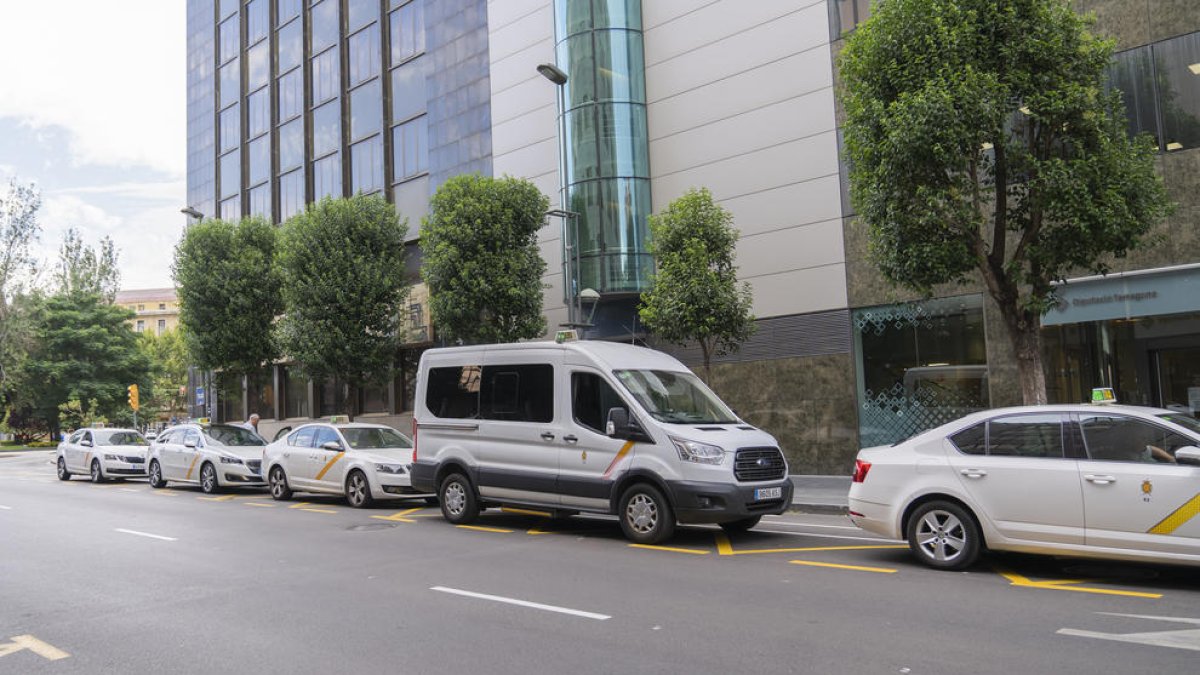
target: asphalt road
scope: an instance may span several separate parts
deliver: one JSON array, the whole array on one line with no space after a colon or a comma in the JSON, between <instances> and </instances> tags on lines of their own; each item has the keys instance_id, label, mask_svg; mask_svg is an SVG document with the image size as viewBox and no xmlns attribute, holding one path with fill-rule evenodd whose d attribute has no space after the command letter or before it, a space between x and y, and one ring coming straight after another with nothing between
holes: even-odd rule
<instances>
[{"instance_id":1,"label":"asphalt road","mask_svg":"<svg viewBox=\"0 0 1200 675\"><path fill-rule=\"evenodd\" d=\"M726 540L715 527L687 527L665 548L629 546L614 520L584 517L555 522L536 515L488 512L474 529L452 527L424 504L397 502L358 512L329 497L279 504L260 491L230 492L211 500L192 488L153 490L140 480L95 486L80 479L58 482L46 451L0 458L0 673L557 673L1088 673L1194 673L1200 642L1200 579L1192 568L1093 563L1026 556L990 557L966 573L937 572L918 565L900 545L867 535L839 516L791 515L765 520L758 530Z\"/></svg>"}]
</instances>

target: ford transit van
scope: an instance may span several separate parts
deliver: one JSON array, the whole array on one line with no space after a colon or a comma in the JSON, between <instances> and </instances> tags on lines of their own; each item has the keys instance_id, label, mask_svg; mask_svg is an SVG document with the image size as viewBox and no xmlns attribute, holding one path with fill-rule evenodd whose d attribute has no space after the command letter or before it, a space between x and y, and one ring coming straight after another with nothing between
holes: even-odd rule
<instances>
[{"instance_id":1,"label":"ford transit van","mask_svg":"<svg viewBox=\"0 0 1200 675\"><path fill-rule=\"evenodd\" d=\"M637 543L657 543L670 537L677 523L718 523L730 531L752 528L763 515L783 513L793 497L786 462L775 438L738 418L695 374L673 357L651 349L609 342L573 340L431 349L420 360L414 401L412 487L438 494L444 518L457 525L472 522L483 508L506 505L539 508L560 516L584 512L617 515L626 536Z\"/></svg>"}]
</instances>

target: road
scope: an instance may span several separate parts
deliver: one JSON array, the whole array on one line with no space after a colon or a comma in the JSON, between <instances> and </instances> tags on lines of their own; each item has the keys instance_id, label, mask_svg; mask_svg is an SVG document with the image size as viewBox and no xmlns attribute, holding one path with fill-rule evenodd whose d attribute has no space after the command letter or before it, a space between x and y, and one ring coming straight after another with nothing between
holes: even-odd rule
<instances>
[{"instance_id":1,"label":"road","mask_svg":"<svg viewBox=\"0 0 1200 675\"><path fill-rule=\"evenodd\" d=\"M665 547L631 547L613 519L579 517L557 522L534 514L489 512L473 528L453 527L423 503L391 503L361 512L324 496L279 504L260 491L231 492L209 499L193 488L154 490L138 480L94 486L80 478L60 483L45 451L0 458L0 673L338 673L342 672L633 673L1193 673L1200 636L1200 585L1194 569L1060 560L1027 556L989 557L966 573L937 572L917 564L902 545L864 534L840 516L790 514L765 520L758 530L727 540L716 527L686 527Z\"/></svg>"}]
</instances>

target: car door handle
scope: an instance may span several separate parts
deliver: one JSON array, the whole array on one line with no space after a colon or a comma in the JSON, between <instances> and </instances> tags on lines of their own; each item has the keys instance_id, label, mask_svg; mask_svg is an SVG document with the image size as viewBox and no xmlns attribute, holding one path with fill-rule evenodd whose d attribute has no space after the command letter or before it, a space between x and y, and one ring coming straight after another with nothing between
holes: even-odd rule
<instances>
[{"instance_id":1,"label":"car door handle","mask_svg":"<svg viewBox=\"0 0 1200 675\"><path fill-rule=\"evenodd\" d=\"M565 442L573 444L578 442L578 438L573 435L567 435L562 438Z\"/></svg>"},{"instance_id":2,"label":"car door handle","mask_svg":"<svg viewBox=\"0 0 1200 675\"><path fill-rule=\"evenodd\" d=\"M978 478L983 477L987 475L987 471L980 469L969 469L962 469L960 472L962 475L973 478Z\"/></svg>"},{"instance_id":3,"label":"car door handle","mask_svg":"<svg viewBox=\"0 0 1200 675\"><path fill-rule=\"evenodd\" d=\"M1087 481L1100 485L1110 484L1115 482L1115 477L1111 475L1107 475L1085 474L1084 477Z\"/></svg>"},{"instance_id":4,"label":"car door handle","mask_svg":"<svg viewBox=\"0 0 1200 675\"><path fill-rule=\"evenodd\" d=\"M552 432L542 432L541 437L543 440L550 441L554 440L555 436Z\"/></svg>"}]
</instances>

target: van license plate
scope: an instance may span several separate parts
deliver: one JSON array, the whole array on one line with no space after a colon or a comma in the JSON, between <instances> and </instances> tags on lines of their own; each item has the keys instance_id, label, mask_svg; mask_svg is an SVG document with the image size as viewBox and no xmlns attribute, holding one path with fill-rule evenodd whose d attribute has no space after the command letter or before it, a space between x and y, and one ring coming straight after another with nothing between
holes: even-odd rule
<instances>
[{"instance_id":1,"label":"van license plate","mask_svg":"<svg viewBox=\"0 0 1200 675\"><path fill-rule=\"evenodd\" d=\"M782 497L782 487L773 487L771 488L766 488L756 489L754 499L758 501L770 499L777 499Z\"/></svg>"}]
</instances>

